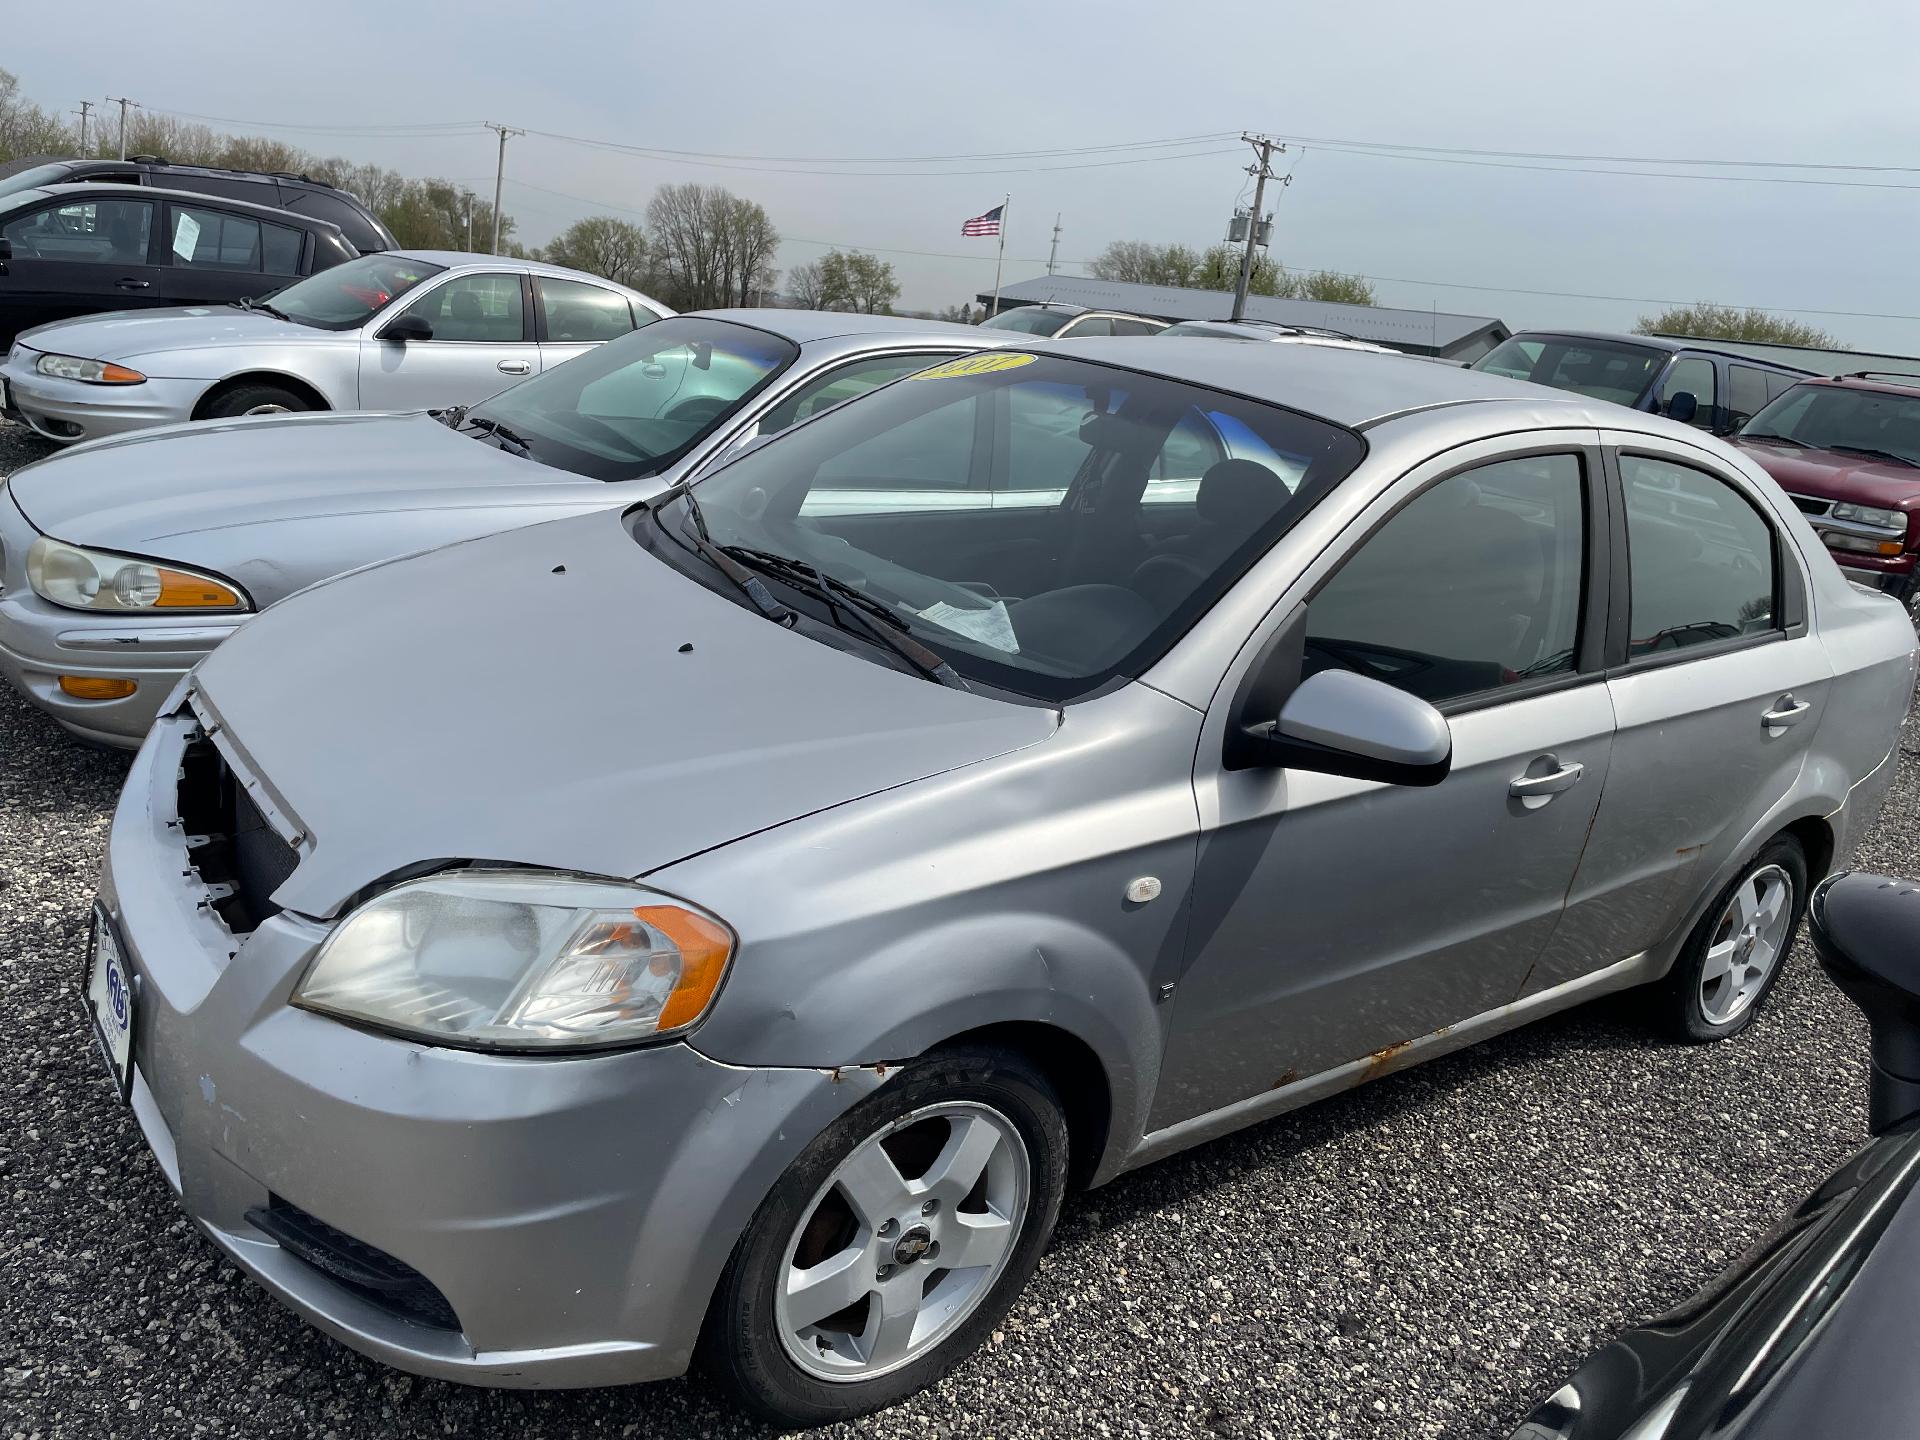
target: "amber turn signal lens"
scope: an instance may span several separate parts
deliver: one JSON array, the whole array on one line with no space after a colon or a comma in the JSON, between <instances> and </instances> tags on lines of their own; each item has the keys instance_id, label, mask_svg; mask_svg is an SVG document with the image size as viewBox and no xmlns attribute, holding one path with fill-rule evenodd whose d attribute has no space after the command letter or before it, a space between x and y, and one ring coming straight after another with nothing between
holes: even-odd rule
<instances>
[{"instance_id":1,"label":"amber turn signal lens","mask_svg":"<svg viewBox=\"0 0 1920 1440\"><path fill-rule=\"evenodd\" d=\"M160 591L153 604L156 608L189 608L193 609L238 608L241 604L240 596L227 587L204 577L159 567Z\"/></svg>"},{"instance_id":2,"label":"amber turn signal lens","mask_svg":"<svg viewBox=\"0 0 1920 1440\"><path fill-rule=\"evenodd\" d=\"M142 373L114 363L105 363L102 368L100 383L130 384L143 383L147 377Z\"/></svg>"},{"instance_id":3,"label":"amber turn signal lens","mask_svg":"<svg viewBox=\"0 0 1920 1440\"><path fill-rule=\"evenodd\" d=\"M732 950L732 938L725 929L707 918L676 906L636 906L634 915L672 940L681 953L681 976L661 1011L657 1028L662 1033L689 1024L705 1011L719 985Z\"/></svg>"},{"instance_id":4,"label":"amber turn signal lens","mask_svg":"<svg viewBox=\"0 0 1920 1440\"><path fill-rule=\"evenodd\" d=\"M1902 553L1903 542L1897 541L1882 541L1878 547L1879 553L1884 556L1894 556Z\"/></svg>"},{"instance_id":5,"label":"amber turn signal lens","mask_svg":"<svg viewBox=\"0 0 1920 1440\"><path fill-rule=\"evenodd\" d=\"M111 700L125 698L134 694L137 688L137 682L125 679L63 675L59 677L59 687L63 693L73 698L88 700Z\"/></svg>"}]
</instances>

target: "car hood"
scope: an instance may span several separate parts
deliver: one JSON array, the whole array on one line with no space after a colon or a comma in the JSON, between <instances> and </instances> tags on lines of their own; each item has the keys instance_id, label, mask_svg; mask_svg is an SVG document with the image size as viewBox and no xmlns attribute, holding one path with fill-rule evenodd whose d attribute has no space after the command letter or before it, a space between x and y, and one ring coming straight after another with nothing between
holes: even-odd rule
<instances>
[{"instance_id":1,"label":"car hood","mask_svg":"<svg viewBox=\"0 0 1920 1440\"><path fill-rule=\"evenodd\" d=\"M344 577L297 595L237 632L195 670L196 702L294 833L303 859L274 897L292 911L325 918L367 887L408 868L441 861L484 860L627 878L838 804L1042 741L1056 729L1057 712L953 689L797 634L692 580L638 546L620 514L604 512L500 534Z\"/></svg>"},{"instance_id":2,"label":"car hood","mask_svg":"<svg viewBox=\"0 0 1920 1440\"><path fill-rule=\"evenodd\" d=\"M1787 446L1737 438L1733 441L1742 452L1764 468L1784 490L1821 498L1890 508L1911 509L1920 507L1920 468L1838 452L1815 449L1793 449Z\"/></svg>"},{"instance_id":3,"label":"car hood","mask_svg":"<svg viewBox=\"0 0 1920 1440\"><path fill-rule=\"evenodd\" d=\"M193 306L105 314L62 321L28 330L19 335L20 344L38 351L117 361L158 353L269 341L275 344L338 342L338 333L275 318L270 314L227 306Z\"/></svg>"},{"instance_id":4,"label":"car hood","mask_svg":"<svg viewBox=\"0 0 1920 1440\"><path fill-rule=\"evenodd\" d=\"M266 416L153 430L87 444L16 472L8 482L16 503L38 530L68 542L174 562L237 579L260 605L340 570L561 513L548 508L616 505L630 490L536 463L418 413Z\"/></svg>"}]
</instances>

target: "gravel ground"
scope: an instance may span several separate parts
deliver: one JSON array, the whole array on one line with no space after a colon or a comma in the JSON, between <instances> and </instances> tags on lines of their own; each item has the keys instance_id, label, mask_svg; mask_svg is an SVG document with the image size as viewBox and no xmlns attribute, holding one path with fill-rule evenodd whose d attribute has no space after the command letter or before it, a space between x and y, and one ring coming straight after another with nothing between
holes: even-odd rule
<instances>
[{"instance_id":1,"label":"gravel ground","mask_svg":"<svg viewBox=\"0 0 1920 1440\"><path fill-rule=\"evenodd\" d=\"M850 1436L1158 1436L1473 1437L1502 1434L1596 1345L1705 1282L1856 1146L1865 1132L1865 1025L1818 973L1803 942L1759 1023L1733 1042L1693 1049L1650 1037L1631 994L1561 1016L1157 1165L1071 1202L1036 1280L991 1345L931 1392L838 1433ZM125 760L82 748L0 688L0 1077L8 1123L0 1132L0 1435L153 1437L726 1436L755 1435L699 1379L614 1391L535 1394L476 1390L407 1377L360 1358L305 1327L230 1268L187 1224L102 1074L73 993L93 880ZM1858 865L1920 873L1920 741L1911 725L1885 818L1855 854ZM29 436L0 423L0 471L42 452Z\"/></svg>"}]
</instances>

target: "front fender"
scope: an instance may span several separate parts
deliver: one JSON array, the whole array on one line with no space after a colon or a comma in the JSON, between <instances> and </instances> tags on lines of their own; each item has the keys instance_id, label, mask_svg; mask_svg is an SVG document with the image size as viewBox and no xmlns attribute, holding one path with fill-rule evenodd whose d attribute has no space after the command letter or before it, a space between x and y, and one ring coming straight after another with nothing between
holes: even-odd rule
<instances>
[{"instance_id":1,"label":"front fender","mask_svg":"<svg viewBox=\"0 0 1920 1440\"><path fill-rule=\"evenodd\" d=\"M1106 937L1054 916L1028 912L948 921L822 968L772 967L784 992L754 1025L711 1023L693 1038L695 1047L728 1064L824 1067L889 1063L924 1054L956 1036L995 1025L1022 1023L1053 1027L1083 1042L1100 1061L1111 1105L1107 1150L1127 1149L1146 1121L1142 1097L1152 1094L1158 1073L1162 1029L1147 979L1135 961ZM768 997L730 992L763 989L764 983L735 976L721 1008L731 1016L757 1012Z\"/></svg>"}]
</instances>

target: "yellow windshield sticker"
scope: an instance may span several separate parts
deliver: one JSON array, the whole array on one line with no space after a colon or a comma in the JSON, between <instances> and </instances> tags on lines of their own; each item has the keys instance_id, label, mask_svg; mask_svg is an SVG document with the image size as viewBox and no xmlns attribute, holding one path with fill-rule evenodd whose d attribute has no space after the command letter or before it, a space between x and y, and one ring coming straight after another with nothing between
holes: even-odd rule
<instances>
[{"instance_id":1,"label":"yellow windshield sticker","mask_svg":"<svg viewBox=\"0 0 1920 1440\"><path fill-rule=\"evenodd\" d=\"M939 364L908 377L912 379L936 379L965 377L1018 368L1034 362L1038 357L1032 354L1012 353L984 353L963 357Z\"/></svg>"}]
</instances>

